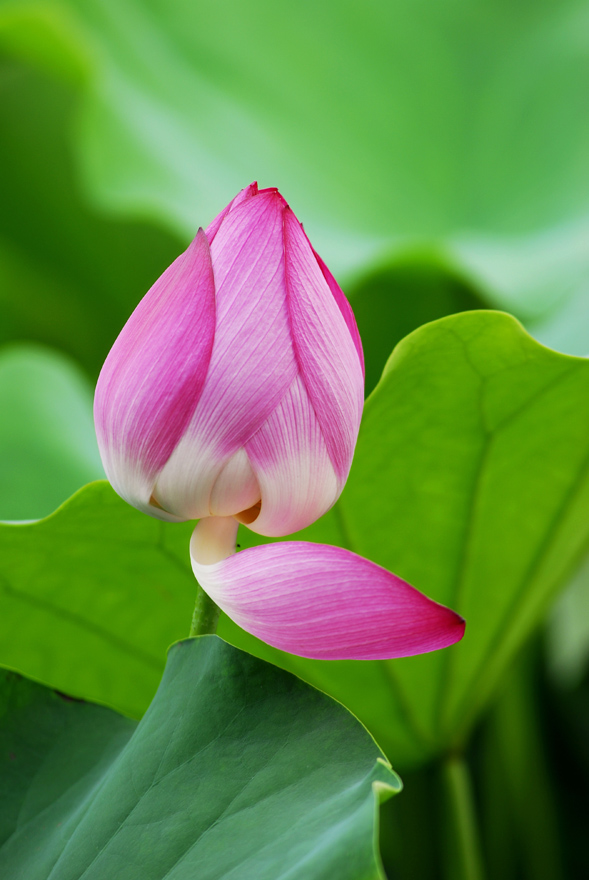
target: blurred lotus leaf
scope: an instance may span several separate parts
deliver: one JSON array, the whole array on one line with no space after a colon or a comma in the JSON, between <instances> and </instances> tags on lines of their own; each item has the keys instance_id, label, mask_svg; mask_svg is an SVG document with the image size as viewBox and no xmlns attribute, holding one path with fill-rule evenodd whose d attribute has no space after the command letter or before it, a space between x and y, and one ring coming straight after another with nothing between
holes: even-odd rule
<instances>
[{"instance_id":1,"label":"blurred lotus leaf","mask_svg":"<svg viewBox=\"0 0 589 880\"><path fill-rule=\"evenodd\" d=\"M63 354L29 344L0 347L0 500L0 520L29 520L47 516L83 484L104 476L95 436L92 414L92 389L86 377L78 366Z\"/></svg>"},{"instance_id":2,"label":"blurred lotus leaf","mask_svg":"<svg viewBox=\"0 0 589 880\"><path fill-rule=\"evenodd\" d=\"M578 328L579 303L586 296L589 267L589 117L585 110L589 47L581 38L589 22L588 0L549 0L523 5L393 1L363 6L331 0L321 4L226 0L204 7L190 3L50 0L16 2L0 2L0 42L7 51L67 82L78 94L78 112L71 136L85 188L97 205L128 215L150 217L188 238L252 178L281 187L335 272L368 267L376 255L418 243L440 249L491 302L515 312L547 340L580 353L589 332Z\"/></svg>"}]
</instances>

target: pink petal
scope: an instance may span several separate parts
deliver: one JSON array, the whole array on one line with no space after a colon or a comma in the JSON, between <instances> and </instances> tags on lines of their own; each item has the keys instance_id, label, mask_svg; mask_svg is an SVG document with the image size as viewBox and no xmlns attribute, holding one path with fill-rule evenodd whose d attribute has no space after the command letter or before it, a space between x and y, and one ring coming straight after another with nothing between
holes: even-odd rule
<instances>
[{"instance_id":1,"label":"pink petal","mask_svg":"<svg viewBox=\"0 0 589 880\"><path fill-rule=\"evenodd\" d=\"M203 392L215 335L215 292L212 263L207 239L201 228L189 247L159 278L141 301L125 325L109 354L99 377L95 396L94 413L99 446L107 475L116 491L138 508L165 519L178 518L152 507L150 500L156 476L172 454L192 417Z\"/></svg>"},{"instance_id":2,"label":"pink petal","mask_svg":"<svg viewBox=\"0 0 589 880\"><path fill-rule=\"evenodd\" d=\"M238 193L234 198L217 216L209 225L206 230L206 235L210 245L213 241L221 224L229 212L240 204L258 193L257 183L253 182Z\"/></svg>"},{"instance_id":3,"label":"pink petal","mask_svg":"<svg viewBox=\"0 0 589 880\"><path fill-rule=\"evenodd\" d=\"M262 504L260 514L248 527L259 534L271 536L285 535L298 531L317 519L331 507L344 487L336 477L319 423L309 400L302 378L298 376L287 393L262 427L245 445L261 491Z\"/></svg>"},{"instance_id":4,"label":"pink petal","mask_svg":"<svg viewBox=\"0 0 589 880\"><path fill-rule=\"evenodd\" d=\"M279 404L296 377L298 369L292 343L285 293L282 224L283 200L276 192L265 192L245 200L226 215L211 246L217 296L217 329L205 386L189 426L158 480L158 499L165 508L174 499L174 510L180 509L187 518L206 516L210 513L207 494L227 463L264 423Z\"/></svg>"},{"instance_id":5,"label":"pink petal","mask_svg":"<svg viewBox=\"0 0 589 880\"><path fill-rule=\"evenodd\" d=\"M327 266L316 251L313 249L314 256L343 316L357 351L361 366L363 378L365 374L365 368L363 350L360 336L354 314L351 306L345 295Z\"/></svg>"},{"instance_id":6,"label":"pink petal","mask_svg":"<svg viewBox=\"0 0 589 880\"><path fill-rule=\"evenodd\" d=\"M196 540L191 545L192 568L202 587L230 618L247 631L277 648L296 655L325 660L348 659L374 660L408 656L444 648L460 640L464 632L464 620L453 611L431 600L402 580L374 563L339 547L298 542L285 542L248 549L212 565L203 565L194 558Z\"/></svg>"},{"instance_id":7,"label":"pink petal","mask_svg":"<svg viewBox=\"0 0 589 880\"><path fill-rule=\"evenodd\" d=\"M284 213L285 262L288 305L294 346L300 371L325 439L328 451L339 479L345 481L350 468L362 412L364 383L362 369L355 343L341 310L321 270L306 236L292 211L288 208Z\"/></svg>"}]
</instances>

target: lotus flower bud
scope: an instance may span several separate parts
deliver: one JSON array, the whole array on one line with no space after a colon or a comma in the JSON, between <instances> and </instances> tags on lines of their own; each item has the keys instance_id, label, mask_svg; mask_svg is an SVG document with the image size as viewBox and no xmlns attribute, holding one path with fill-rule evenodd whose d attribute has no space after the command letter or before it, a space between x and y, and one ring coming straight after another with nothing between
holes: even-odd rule
<instances>
[{"instance_id":1,"label":"lotus flower bud","mask_svg":"<svg viewBox=\"0 0 589 880\"><path fill-rule=\"evenodd\" d=\"M99 446L107 476L118 493L141 511L172 522L211 516L234 516L262 535L286 535L307 526L329 509L340 495L350 468L363 406L363 354L352 310L335 280L312 247L297 218L276 189L259 190L254 183L242 191L152 286L124 326L104 364L96 389L95 418Z\"/></svg>"}]
</instances>

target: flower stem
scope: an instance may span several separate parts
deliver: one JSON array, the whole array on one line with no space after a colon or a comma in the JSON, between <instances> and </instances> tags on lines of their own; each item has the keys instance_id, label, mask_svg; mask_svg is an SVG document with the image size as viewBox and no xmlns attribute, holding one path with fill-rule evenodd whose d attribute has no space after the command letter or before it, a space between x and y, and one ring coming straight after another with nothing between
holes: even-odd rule
<instances>
[{"instance_id":1,"label":"flower stem","mask_svg":"<svg viewBox=\"0 0 589 880\"><path fill-rule=\"evenodd\" d=\"M453 755L446 758L442 766L442 778L446 796L445 801L448 826L448 845L446 855L446 876L452 880L484 880L484 872L470 774L465 760L460 756Z\"/></svg>"},{"instance_id":2,"label":"flower stem","mask_svg":"<svg viewBox=\"0 0 589 880\"><path fill-rule=\"evenodd\" d=\"M235 553L238 522L234 517L211 516L202 518L196 526L191 539L190 547L191 557L202 565L215 565ZM220 609L198 583L197 594L189 637L215 633L220 615Z\"/></svg>"},{"instance_id":3,"label":"flower stem","mask_svg":"<svg viewBox=\"0 0 589 880\"><path fill-rule=\"evenodd\" d=\"M212 634L216 632L218 622L220 613L220 609L201 587L197 583L197 594L196 599L189 636L192 637L207 634Z\"/></svg>"}]
</instances>

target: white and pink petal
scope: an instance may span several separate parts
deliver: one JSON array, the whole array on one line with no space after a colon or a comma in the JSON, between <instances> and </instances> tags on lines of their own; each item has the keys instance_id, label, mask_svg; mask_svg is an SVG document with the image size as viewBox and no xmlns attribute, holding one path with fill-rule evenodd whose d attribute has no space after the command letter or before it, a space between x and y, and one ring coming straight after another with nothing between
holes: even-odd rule
<instances>
[{"instance_id":1,"label":"white and pink petal","mask_svg":"<svg viewBox=\"0 0 589 880\"><path fill-rule=\"evenodd\" d=\"M293 533L302 529L325 513L337 499L343 487L343 481L338 479L328 452L322 430L311 404L300 374L295 379L287 393L263 425L246 444L246 449L260 489L261 509L257 518L247 523L250 529L260 534L274 537Z\"/></svg>"},{"instance_id":2,"label":"white and pink petal","mask_svg":"<svg viewBox=\"0 0 589 880\"><path fill-rule=\"evenodd\" d=\"M313 249L314 254L322 273L343 316L355 346L361 366L363 377L365 373L365 367L363 349L355 317L351 306L345 295L329 269L317 252Z\"/></svg>"},{"instance_id":3,"label":"white and pink petal","mask_svg":"<svg viewBox=\"0 0 589 880\"><path fill-rule=\"evenodd\" d=\"M193 436L197 451L203 447L216 452L219 458L228 461L266 421L296 377L298 369L292 343L285 291L282 228L282 198L274 192L261 193L244 201L227 214L215 237L211 248L217 297L217 325L214 345L203 392L186 433L188 441Z\"/></svg>"},{"instance_id":4,"label":"white and pink petal","mask_svg":"<svg viewBox=\"0 0 589 880\"><path fill-rule=\"evenodd\" d=\"M401 657L438 650L459 641L464 633L464 620L455 612L433 601L401 579L372 562L339 547L298 542L284 542L247 549L214 564L205 564L197 527L191 543L192 568L201 586L228 616L244 629L269 644L286 652L309 658L328 660L346 659L371 660Z\"/></svg>"},{"instance_id":5,"label":"white and pink petal","mask_svg":"<svg viewBox=\"0 0 589 880\"><path fill-rule=\"evenodd\" d=\"M324 275L308 240L293 212L288 208L284 213L285 268L289 315L297 363L308 394L320 424L329 454L339 479L345 481L350 468L362 413L364 394L364 381L363 370L354 338L351 334L345 317Z\"/></svg>"},{"instance_id":6,"label":"white and pink petal","mask_svg":"<svg viewBox=\"0 0 589 880\"><path fill-rule=\"evenodd\" d=\"M176 514L160 511L150 500L157 475L169 459L190 423L203 391L214 343L216 317L214 277L208 241L200 229L192 243L159 278L141 301L127 322L109 353L98 380L94 406L95 421L99 446L107 475L116 491L132 504L156 516L167 519L176 519Z\"/></svg>"}]
</instances>

